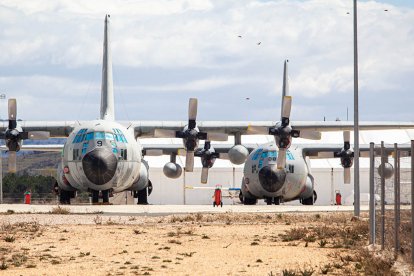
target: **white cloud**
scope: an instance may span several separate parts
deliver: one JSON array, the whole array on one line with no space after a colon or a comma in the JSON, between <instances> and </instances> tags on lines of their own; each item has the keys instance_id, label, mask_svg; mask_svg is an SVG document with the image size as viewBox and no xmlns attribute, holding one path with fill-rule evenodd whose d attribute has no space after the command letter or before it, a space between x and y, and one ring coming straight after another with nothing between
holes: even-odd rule
<instances>
[{"instance_id":1,"label":"white cloud","mask_svg":"<svg viewBox=\"0 0 414 276\"><path fill-rule=\"evenodd\" d=\"M30 83L31 91L38 91L39 96L49 97L58 90L62 98L85 94L85 78L69 75L75 70L83 72L92 66L100 66L102 55L103 21L105 13L111 13L111 29L114 72L120 67L138 74L148 69L149 73L143 77L139 75L123 80L124 75L115 77L115 88L162 93L171 98L171 92L196 93L200 97L210 98L222 90L222 98L232 98L237 91L242 99L246 95L264 98L258 105L251 108L257 110L272 109L280 91L282 75L282 63L285 58L290 58L291 95L307 100L331 97L349 99L352 95L353 85L352 2L340 0L278 1L209 1L205 0L191 1L146 0L142 1L68 1L21 1L3 0L0 6L0 17L1 31L0 74L12 77L3 88L15 93L22 86L20 97L31 97L23 92L28 88L25 83ZM359 2L359 47L360 89L367 93L392 92L397 94L404 92L414 85L410 75L414 74L414 10L374 1ZM223 115L227 109L233 109L234 116L245 117L235 103L224 108L218 101L218 109ZM71 69L48 77L47 67ZM252 119L264 119L266 112L251 112ZM312 114L320 118L321 109L317 108ZM73 95L65 92L68 87L73 87ZM131 105L141 99L130 99ZM35 72L39 66L43 72ZM136 110L135 117L141 115ZM91 82L98 83L95 77Z\"/></svg>"}]
</instances>

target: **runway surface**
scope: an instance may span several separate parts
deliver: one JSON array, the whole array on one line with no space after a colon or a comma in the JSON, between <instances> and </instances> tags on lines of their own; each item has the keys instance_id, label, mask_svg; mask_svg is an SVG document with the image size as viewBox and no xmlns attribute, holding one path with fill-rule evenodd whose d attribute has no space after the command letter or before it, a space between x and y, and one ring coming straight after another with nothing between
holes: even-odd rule
<instances>
[{"instance_id":1,"label":"runway surface","mask_svg":"<svg viewBox=\"0 0 414 276\"><path fill-rule=\"evenodd\" d=\"M255 205L251 206L243 205L225 205L222 207L214 207L211 205L61 205L61 207L69 209L70 213L77 214L89 214L98 213L112 215L151 215L149 216L163 215L197 213L224 213L228 212L233 213L296 213L319 212L353 212L353 206L309 206L269 205ZM52 212L58 205L38 205L16 204L0 204L0 213L5 213L11 210L17 213L47 213ZM361 206L361 211L368 211L368 206Z\"/></svg>"}]
</instances>

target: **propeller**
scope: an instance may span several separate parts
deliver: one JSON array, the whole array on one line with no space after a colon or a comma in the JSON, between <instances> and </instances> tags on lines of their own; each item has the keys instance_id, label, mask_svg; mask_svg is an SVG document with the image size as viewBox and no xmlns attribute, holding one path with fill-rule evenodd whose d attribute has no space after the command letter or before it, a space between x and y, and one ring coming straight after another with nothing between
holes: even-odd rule
<instances>
[{"instance_id":1,"label":"propeller","mask_svg":"<svg viewBox=\"0 0 414 276\"><path fill-rule=\"evenodd\" d=\"M8 149L8 171L15 174L17 165L16 164L16 154L20 149L22 140L29 139L34 139L38 140L47 139L50 137L50 133L45 131L28 131L30 132L22 131L17 125L17 119L16 121L17 113L17 104L16 99L8 99L8 128L4 132L0 133L0 138L6 140L6 145Z\"/></svg>"},{"instance_id":2,"label":"propeller","mask_svg":"<svg viewBox=\"0 0 414 276\"><path fill-rule=\"evenodd\" d=\"M209 170L213 165L217 157L218 159L219 155L220 154L215 152L214 148L211 147L211 142L207 140L206 139L203 149L199 149L195 152L195 156L200 157L201 157L202 164L201 183L206 184L208 179L208 174Z\"/></svg>"},{"instance_id":3,"label":"propeller","mask_svg":"<svg viewBox=\"0 0 414 276\"><path fill-rule=\"evenodd\" d=\"M350 169L352 166L353 162L354 152L350 145L350 131L344 131L343 134L344 145L342 150L339 152L335 152L333 157L337 157L341 159L341 164L344 169L344 183L349 184L350 184L351 180L351 173Z\"/></svg>"},{"instance_id":4,"label":"propeller","mask_svg":"<svg viewBox=\"0 0 414 276\"><path fill-rule=\"evenodd\" d=\"M194 154L198 146L198 140L221 141L228 141L228 135L224 133L210 133L199 131L196 121L198 106L198 100L195 98L189 98L188 115L188 123L186 127L181 131L170 130L166 129L155 129L154 134L155 137L164 138L181 138L184 140L184 144L186 151L186 161L185 170L192 173L194 165Z\"/></svg>"}]
</instances>

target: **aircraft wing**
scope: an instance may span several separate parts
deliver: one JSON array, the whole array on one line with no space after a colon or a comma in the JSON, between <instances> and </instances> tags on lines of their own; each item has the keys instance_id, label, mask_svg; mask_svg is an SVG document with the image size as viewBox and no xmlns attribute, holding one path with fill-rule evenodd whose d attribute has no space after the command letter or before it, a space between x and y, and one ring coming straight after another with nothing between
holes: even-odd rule
<instances>
[{"instance_id":1,"label":"aircraft wing","mask_svg":"<svg viewBox=\"0 0 414 276\"><path fill-rule=\"evenodd\" d=\"M169 155L171 154L184 155L185 157L186 151L183 145L179 144L142 144L143 150L143 155L152 156ZM214 147L215 152L220 153L220 158L227 159L226 155L228 152L234 145L232 144L227 145L223 144L212 145L213 149ZM258 146L253 144L243 144L250 152Z\"/></svg>"},{"instance_id":2,"label":"aircraft wing","mask_svg":"<svg viewBox=\"0 0 414 276\"><path fill-rule=\"evenodd\" d=\"M73 121L17 121L17 125L25 131L47 131L50 133L50 137L63 138L68 137L77 122ZM2 120L0 123L0 131L5 131L8 127L8 120Z\"/></svg>"},{"instance_id":3,"label":"aircraft wing","mask_svg":"<svg viewBox=\"0 0 414 276\"><path fill-rule=\"evenodd\" d=\"M334 158L333 154L341 151L344 145L338 144L295 144L296 147L302 148L303 155L308 156L312 159ZM360 152L360 157L369 157L370 145L368 144L364 144L359 146ZM408 156L411 149L411 144L399 144L398 149L403 152L404 152L404 156ZM394 152L394 144L384 144L385 150L388 155ZM381 151L380 145L376 144L374 149L376 156L380 156L380 149Z\"/></svg>"},{"instance_id":4,"label":"aircraft wing","mask_svg":"<svg viewBox=\"0 0 414 276\"><path fill-rule=\"evenodd\" d=\"M202 131L224 133L232 135L238 133L243 135L254 134L249 132L249 127L261 127L266 128L275 126L276 121L254 121L250 122L246 121L199 121L196 126ZM120 123L128 128L133 128L136 137L147 138L154 137L154 133L155 129L175 130L177 131L182 130L189 123L185 121L121 121ZM82 124L82 122L72 121L17 121L18 125L25 131L46 131L50 132L50 137L68 137L76 124ZM323 131L330 131L353 130L353 122L349 121L298 121L290 123L295 130ZM360 122L359 130L374 130L397 129L414 129L414 122ZM8 120L2 120L0 123L0 131L6 130L8 126Z\"/></svg>"},{"instance_id":5,"label":"aircraft wing","mask_svg":"<svg viewBox=\"0 0 414 276\"><path fill-rule=\"evenodd\" d=\"M275 121L256 121L252 122L244 121L201 121L196 123L200 131L224 133L232 135L233 134L239 133L243 135L256 134L249 132L249 128L255 127L264 128L274 127L277 122ZM134 128L135 136L146 138L154 137L154 133L155 129L180 131L189 123L186 121L136 121L134 122L123 122L122 125L128 125ZM291 123L293 129L307 131L339 131L348 130L352 131L354 126L353 122L349 121L297 121ZM359 129L362 130L375 130L398 129L414 129L414 122L360 122Z\"/></svg>"},{"instance_id":6,"label":"aircraft wing","mask_svg":"<svg viewBox=\"0 0 414 276\"><path fill-rule=\"evenodd\" d=\"M38 151L57 152L61 152L64 146L63 144L49 144L47 145L22 145L22 148L21 146L20 150L25 151ZM2 146L0 146L0 150L4 151L8 151L9 149L4 145Z\"/></svg>"}]
</instances>

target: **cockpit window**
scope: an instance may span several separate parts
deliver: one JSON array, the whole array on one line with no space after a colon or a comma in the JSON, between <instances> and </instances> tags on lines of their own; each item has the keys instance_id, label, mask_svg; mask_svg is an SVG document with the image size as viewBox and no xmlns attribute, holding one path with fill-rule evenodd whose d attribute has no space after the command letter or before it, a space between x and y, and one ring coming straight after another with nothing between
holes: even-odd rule
<instances>
[{"instance_id":1,"label":"cockpit window","mask_svg":"<svg viewBox=\"0 0 414 276\"><path fill-rule=\"evenodd\" d=\"M80 129L78 133L76 135L73 141L73 143L77 143L82 142L85 138L85 134L87 130L88 129Z\"/></svg>"},{"instance_id":2,"label":"cockpit window","mask_svg":"<svg viewBox=\"0 0 414 276\"><path fill-rule=\"evenodd\" d=\"M105 139L105 133L103 132L95 132L95 139Z\"/></svg>"},{"instance_id":3,"label":"cockpit window","mask_svg":"<svg viewBox=\"0 0 414 276\"><path fill-rule=\"evenodd\" d=\"M114 132L115 140L118 142L124 143L128 143L128 142L123 133L118 129L114 128Z\"/></svg>"},{"instance_id":4,"label":"cockpit window","mask_svg":"<svg viewBox=\"0 0 414 276\"><path fill-rule=\"evenodd\" d=\"M87 141L92 140L93 140L94 134L93 132L89 132L91 133L87 133L86 138Z\"/></svg>"}]
</instances>

